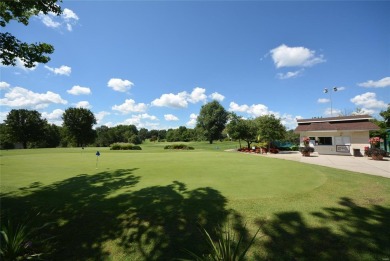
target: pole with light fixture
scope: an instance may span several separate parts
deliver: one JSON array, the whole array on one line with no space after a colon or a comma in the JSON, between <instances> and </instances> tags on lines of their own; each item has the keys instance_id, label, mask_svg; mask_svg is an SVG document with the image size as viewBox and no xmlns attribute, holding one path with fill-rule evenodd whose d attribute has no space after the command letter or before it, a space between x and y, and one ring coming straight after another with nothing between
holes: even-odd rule
<instances>
[{"instance_id":1,"label":"pole with light fixture","mask_svg":"<svg viewBox=\"0 0 390 261\"><path fill-rule=\"evenodd\" d=\"M328 90L328 88L325 88L324 91L324 93L329 93L330 97L331 111L331 116L333 116L332 113L332 96L331 93L333 92ZM337 87L333 87L333 89L331 89L335 92L339 91L338 90Z\"/></svg>"}]
</instances>

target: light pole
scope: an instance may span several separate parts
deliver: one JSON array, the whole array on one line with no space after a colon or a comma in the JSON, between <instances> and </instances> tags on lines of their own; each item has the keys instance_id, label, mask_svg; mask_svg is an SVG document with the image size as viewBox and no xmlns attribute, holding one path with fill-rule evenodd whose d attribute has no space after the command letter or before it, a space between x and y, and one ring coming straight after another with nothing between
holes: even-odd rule
<instances>
[{"instance_id":1,"label":"light pole","mask_svg":"<svg viewBox=\"0 0 390 261\"><path fill-rule=\"evenodd\" d=\"M333 116L332 113L332 94L331 96L332 91L329 91L328 88L325 88L324 91L324 93L329 93L330 97L331 111L331 116ZM337 92L338 91L337 87L333 87L333 92Z\"/></svg>"}]
</instances>

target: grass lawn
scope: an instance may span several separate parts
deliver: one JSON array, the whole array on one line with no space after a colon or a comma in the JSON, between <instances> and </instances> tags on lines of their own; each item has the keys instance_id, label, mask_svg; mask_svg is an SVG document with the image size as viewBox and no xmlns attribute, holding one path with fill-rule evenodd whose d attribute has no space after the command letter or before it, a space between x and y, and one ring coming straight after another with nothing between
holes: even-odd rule
<instances>
[{"instance_id":1,"label":"grass lawn","mask_svg":"<svg viewBox=\"0 0 390 261\"><path fill-rule=\"evenodd\" d=\"M219 225L227 223L250 238L260 226L261 230L251 251L249 260L388 260L390 253L390 179L296 162L223 151L227 149L236 148L237 144L228 142L211 144L204 143L188 143L196 149L192 151L175 151L162 149L167 143L149 143L141 145L143 151L111 151L107 148L85 148L45 149L0 151L1 180L1 204L2 222L7 215L16 220L29 220L37 225L52 222L45 232L56 237L52 240L54 252L49 258L53 260L164 260L188 256L181 250L186 249L199 253L206 248L196 225L200 224L210 231ZM102 155L98 158L95 154L98 149Z\"/></svg>"}]
</instances>

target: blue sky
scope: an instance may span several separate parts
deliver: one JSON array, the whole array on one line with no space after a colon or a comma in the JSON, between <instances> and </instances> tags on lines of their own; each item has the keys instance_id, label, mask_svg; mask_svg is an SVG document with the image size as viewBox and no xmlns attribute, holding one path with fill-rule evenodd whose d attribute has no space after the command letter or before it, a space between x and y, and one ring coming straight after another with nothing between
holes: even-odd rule
<instances>
[{"instance_id":1,"label":"blue sky","mask_svg":"<svg viewBox=\"0 0 390 261\"><path fill-rule=\"evenodd\" d=\"M50 63L37 65L34 69L26 69L20 63L15 67L0 67L1 72L0 121L4 120L9 110L22 108L38 110L50 123L61 124L61 115L67 107L88 107L98 119L98 125L135 124L138 128L157 129L175 128L179 126L194 127L197 115L202 105L216 99L228 110L248 118L273 113L290 129L296 127L296 118L324 117L341 113L349 114L359 109L376 117L380 111L386 109L390 99L390 1L346 1L342 2L330 1L318 2L300 1L106 1L65 1L61 5L65 13L60 18L50 15L33 17L27 27L12 21L5 29L26 42L46 42L55 46ZM328 93L323 92L325 88L330 89ZM331 90L337 86L337 93Z\"/></svg>"}]
</instances>

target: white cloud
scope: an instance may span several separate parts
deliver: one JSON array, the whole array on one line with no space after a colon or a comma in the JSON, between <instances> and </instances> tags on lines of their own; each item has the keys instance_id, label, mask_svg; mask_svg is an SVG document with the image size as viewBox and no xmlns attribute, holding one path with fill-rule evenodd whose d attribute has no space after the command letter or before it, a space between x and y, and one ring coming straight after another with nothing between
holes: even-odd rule
<instances>
[{"instance_id":1,"label":"white cloud","mask_svg":"<svg viewBox=\"0 0 390 261\"><path fill-rule=\"evenodd\" d=\"M67 8L66 7L63 11L62 16L66 21L77 20L79 20L79 17L71 10Z\"/></svg>"},{"instance_id":2,"label":"white cloud","mask_svg":"<svg viewBox=\"0 0 390 261\"><path fill-rule=\"evenodd\" d=\"M205 95L205 91L207 91L203 88L197 87L196 88L195 87L189 96L188 99L189 102L194 103L201 102L205 102L207 100L207 96Z\"/></svg>"},{"instance_id":3,"label":"white cloud","mask_svg":"<svg viewBox=\"0 0 390 261\"><path fill-rule=\"evenodd\" d=\"M134 112L144 112L146 111L148 106L146 104L142 103L136 104L136 102L134 100L130 99L126 99L124 103L120 105L114 105L112 108L112 110L120 111L121 113L126 114Z\"/></svg>"},{"instance_id":4,"label":"white cloud","mask_svg":"<svg viewBox=\"0 0 390 261\"><path fill-rule=\"evenodd\" d=\"M65 8L60 16L57 16L54 12L50 12L47 14L42 13L44 12L40 12L37 17L41 20L44 25L50 28L66 28L66 30L71 31L72 31L72 25L75 25L79 19L79 17L71 10L67 8Z\"/></svg>"},{"instance_id":5,"label":"white cloud","mask_svg":"<svg viewBox=\"0 0 390 261\"><path fill-rule=\"evenodd\" d=\"M4 111L0 111L0 123L4 122L6 120L7 116L9 113L9 112Z\"/></svg>"},{"instance_id":6,"label":"white cloud","mask_svg":"<svg viewBox=\"0 0 390 261\"><path fill-rule=\"evenodd\" d=\"M92 107L92 105L87 101L81 101L77 103L76 102L75 107L80 108L91 109Z\"/></svg>"},{"instance_id":7,"label":"white cloud","mask_svg":"<svg viewBox=\"0 0 390 261\"><path fill-rule=\"evenodd\" d=\"M11 85L6 82L0 82L0 91L2 89L6 89L10 87L10 86Z\"/></svg>"},{"instance_id":8,"label":"white cloud","mask_svg":"<svg viewBox=\"0 0 390 261\"><path fill-rule=\"evenodd\" d=\"M25 66L23 61L18 57L16 59L16 64L15 66L20 69L21 69L26 72L30 71L34 71L38 66L39 64L36 62L35 61L34 66L30 68L26 67Z\"/></svg>"},{"instance_id":9,"label":"white cloud","mask_svg":"<svg viewBox=\"0 0 390 261\"><path fill-rule=\"evenodd\" d=\"M164 107L183 108L187 108L188 104L187 99L188 94L185 92L181 92L177 94L176 95L171 93L167 94L163 94L160 98L153 100L151 104L154 106L160 107Z\"/></svg>"},{"instance_id":10,"label":"white cloud","mask_svg":"<svg viewBox=\"0 0 390 261\"><path fill-rule=\"evenodd\" d=\"M179 118L172 114L165 114L164 117L165 120L168 121L178 121L179 119Z\"/></svg>"},{"instance_id":11,"label":"white cloud","mask_svg":"<svg viewBox=\"0 0 390 261\"><path fill-rule=\"evenodd\" d=\"M254 105L249 106L245 104L243 105L238 105L237 103L233 102L231 102L229 106L229 111L238 112L244 112L248 114L252 115L256 117L263 115L269 114L268 108L264 105L260 104Z\"/></svg>"},{"instance_id":12,"label":"white cloud","mask_svg":"<svg viewBox=\"0 0 390 261\"><path fill-rule=\"evenodd\" d=\"M279 79L285 79L294 78L300 76L304 71L304 69L303 69L296 71L292 72L282 73L278 73L277 76Z\"/></svg>"},{"instance_id":13,"label":"white cloud","mask_svg":"<svg viewBox=\"0 0 390 261\"><path fill-rule=\"evenodd\" d=\"M346 87L341 87L343 86L339 87L335 87L337 88L337 91L342 91L346 90Z\"/></svg>"},{"instance_id":14,"label":"white cloud","mask_svg":"<svg viewBox=\"0 0 390 261\"><path fill-rule=\"evenodd\" d=\"M262 116L264 115L271 114L272 112L268 110L268 107L262 104L259 104L255 105L251 105L247 113L252 115L256 117Z\"/></svg>"},{"instance_id":15,"label":"white cloud","mask_svg":"<svg viewBox=\"0 0 390 261\"><path fill-rule=\"evenodd\" d=\"M302 117L300 116L295 116L295 117L289 114L284 114L279 118L281 119L281 123L288 129L295 129L297 126L297 119Z\"/></svg>"},{"instance_id":16,"label":"white cloud","mask_svg":"<svg viewBox=\"0 0 390 261\"><path fill-rule=\"evenodd\" d=\"M342 111L340 109L332 108L326 108L324 112L324 115L330 117L334 117L342 114Z\"/></svg>"},{"instance_id":17,"label":"white cloud","mask_svg":"<svg viewBox=\"0 0 390 261\"><path fill-rule=\"evenodd\" d=\"M68 93L74 95L87 95L91 94L91 92L90 88L86 87L82 87L77 85L75 86L74 86L69 90L67 90Z\"/></svg>"},{"instance_id":18,"label":"white cloud","mask_svg":"<svg viewBox=\"0 0 390 261\"><path fill-rule=\"evenodd\" d=\"M216 92L212 93L209 97L213 100L215 100L221 102L225 99L225 95L224 97L223 95L218 93L219 92Z\"/></svg>"},{"instance_id":19,"label":"white cloud","mask_svg":"<svg viewBox=\"0 0 390 261\"><path fill-rule=\"evenodd\" d=\"M156 116L147 114L148 113L143 113L145 114L141 114L136 117L139 117L141 119L158 120L158 118Z\"/></svg>"},{"instance_id":20,"label":"white cloud","mask_svg":"<svg viewBox=\"0 0 390 261\"><path fill-rule=\"evenodd\" d=\"M0 105L3 105L11 107L20 107L36 109L40 109L48 107L51 104L67 104L66 100L62 99L60 95L49 91L45 93L35 93L27 89L20 87L15 87L5 94L3 99L0 99Z\"/></svg>"},{"instance_id":21,"label":"white cloud","mask_svg":"<svg viewBox=\"0 0 390 261\"><path fill-rule=\"evenodd\" d=\"M385 102L377 100L376 95L377 94L370 92L368 92L361 95L358 95L351 99L349 100L353 103L358 107L362 107L362 109L383 109L387 108L388 105Z\"/></svg>"},{"instance_id":22,"label":"white cloud","mask_svg":"<svg viewBox=\"0 0 390 261\"><path fill-rule=\"evenodd\" d=\"M198 115L197 115L193 113L190 115L190 120L185 124L189 127L195 127L197 120Z\"/></svg>"},{"instance_id":23,"label":"white cloud","mask_svg":"<svg viewBox=\"0 0 390 261\"><path fill-rule=\"evenodd\" d=\"M249 114L252 117L257 117L265 115L274 114L276 118L277 117L280 117L280 114L277 112L270 111L267 106L266 106L262 104L254 104L250 106L246 105L247 104L241 105L236 104L238 103L232 102L231 102L229 106L229 111L237 112L241 112Z\"/></svg>"},{"instance_id":24,"label":"white cloud","mask_svg":"<svg viewBox=\"0 0 390 261\"><path fill-rule=\"evenodd\" d=\"M61 23L54 20L55 19L55 15L52 13L50 13L46 15L40 12L39 17L44 25L50 28L56 28L60 27Z\"/></svg>"},{"instance_id":25,"label":"white cloud","mask_svg":"<svg viewBox=\"0 0 390 261\"><path fill-rule=\"evenodd\" d=\"M270 53L274 62L274 63L277 68L286 67L296 67L294 66L303 67L307 67L315 65L315 64L325 62L325 61L322 55L316 56L315 51L309 49L304 47L290 47L284 44L283 44L271 50Z\"/></svg>"},{"instance_id":26,"label":"white cloud","mask_svg":"<svg viewBox=\"0 0 390 261\"><path fill-rule=\"evenodd\" d=\"M15 66L9 65L2 65L4 64L0 63L0 69L1 67L10 68L15 68L15 67L20 69L24 71L25 72L33 71L40 65L36 62L32 64L34 64L34 66L30 68L26 67L25 66L23 61L18 57L16 57L15 60ZM15 72L15 74L20 74L19 72Z\"/></svg>"},{"instance_id":27,"label":"white cloud","mask_svg":"<svg viewBox=\"0 0 390 261\"><path fill-rule=\"evenodd\" d=\"M44 67L52 72L56 74L69 76L71 73L71 67L63 65L58 68L53 68L46 65Z\"/></svg>"},{"instance_id":28,"label":"white cloud","mask_svg":"<svg viewBox=\"0 0 390 261\"><path fill-rule=\"evenodd\" d=\"M151 120L156 121L158 120L156 116L152 116L147 114L140 114L138 115L132 115L131 117L120 123L115 124L115 126L120 125L135 125L138 129L141 128L150 128L155 129L158 127L158 123L146 121L143 120ZM112 125L114 124L109 123ZM107 126L109 125L107 124L106 124Z\"/></svg>"},{"instance_id":29,"label":"white cloud","mask_svg":"<svg viewBox=\"0 0 390 261\"><path fill-rule=\"evenodd\" d=\"M376 81L370 80L366 82L360 83L358 83L358 86L370 88L380 88L389 87L390 85L390 77L386 77Z\"/></svg>"},{"instance_id":30,"label":"white cloud","mask_svg":"<svg viewBox=\"0 0 390 261\"><path fill-rule=\"evenodd\" d=\"M353 114L351 115L371 115L376 113L376 111L372 109L363 108L361 109L357 112L356 111L351 113Z\"/></svg>"},{"instance_id":31,"label":"white cloud","mask_svg":"<svg viewBox=\"0 0 390 261\"><path fill-rule=\"evenodd\" d=\"M102 111L101 112L95 113L95 117L96 117L97 124L101 124L102 121L105 116L110 115L110 112Z\"/></svg>"},{"instance_id":32,"label":"white cloud","mask_svg":"<svg viewBox=\"0 0 390 261\"><path fill-rule=\"evenodd\" d=\"M238 112L247 112L249 108L249 106L247 105L238 105L237 103L233 102L231 102L229 106L229 111Z\"/></svg>"},{"instance_id":33,"label":"white cloud","mask_svg":"<svg viewBox=\"0 0 390 261\"><path fill-rule=\"evenodd\" d=\"M63 110L59 109L55 109L54 111L50 113L44 112L42 113L42 117L46 119L49 123L54 124L59 126L62 125L63 119L62 121L62 116L64 112Z\"/></svg>"},{"instance_id":34,"label":"white cloud","mask_svg":"<svg viewBox=\"0 0 390 261\"><path fill-rule=\"evenodd\" d=\"M116 91L123 92L125 92L131 89L132 86L134 86L134 83L133 83L128 80L124 80L117 78L112 78L108 81L107 86L109 87Z\"/></svg>"},{"instance_id":35,"label":"white cloud","mask_svg":"<svg viewBox=\"0 0 390 261\"><path fill-rule=\"evenodd\" d=\"M320 98L316 101L319 103L326 103L330 102L330 99L324 98Z\"/></svg>"},{"instance_id":36,"label":"white cloud","mask_svg":"<svg viewBox=\"0 0 390 261\"><path fill-rule=\"evenodd\" d=\"M188 102L193 103L201 102L205 103L207 100L206 89L198 87L197 87L189 94L185 91L175 94L171 93L167 94L162 94L160 98L153 100L151 104L154 106L160 107L183 108L187 108L188 106ZM212 96L217 98L218 99L224 99L224 96L221 95L217 93L213 93Z\"/></svg>"}]
</instances>

